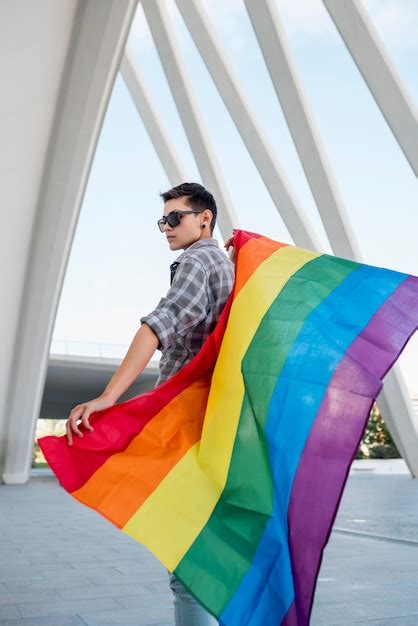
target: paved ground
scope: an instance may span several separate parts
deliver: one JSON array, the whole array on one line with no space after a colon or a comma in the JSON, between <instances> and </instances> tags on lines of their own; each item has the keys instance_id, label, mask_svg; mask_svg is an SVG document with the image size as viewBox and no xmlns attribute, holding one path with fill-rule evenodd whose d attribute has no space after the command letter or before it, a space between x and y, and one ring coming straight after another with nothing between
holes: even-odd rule
<instances>
[{"instance_id":1,"label":"paved ground","mask_svg":"<svg viewBox=\"0 0 418 626\"><path fill-rule=\"evenodd\" d=\"M34 478L25 486L0 486L0 625L35 626L103 626L112 624L169 626L173 624L171 594L169 590L166 571L152 555L95 513L80 505L59 488L54 478ZM326 549L318 583L311 626L418 626L418 483L405 475L352 475L349 479L330 541Z\"/></svg>"}]
</instances>

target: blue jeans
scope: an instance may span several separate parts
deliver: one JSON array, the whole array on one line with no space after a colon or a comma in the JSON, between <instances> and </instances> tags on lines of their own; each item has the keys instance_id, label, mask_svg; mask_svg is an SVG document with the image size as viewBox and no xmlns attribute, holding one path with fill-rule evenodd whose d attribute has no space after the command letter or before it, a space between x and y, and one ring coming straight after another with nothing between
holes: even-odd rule
<instances>
[{"instance_id":1,"label":"blue jeans","mask_svg":"<svg viewBox=\"0 0 418 626\"><path fill-rule=\"evenodd\" d=\"M170 587L173 593L174 597L175 626L218 626L217 620L200 605L189 593L174 574L169 574L170 582Z\"/></svg>"}]
</instances>

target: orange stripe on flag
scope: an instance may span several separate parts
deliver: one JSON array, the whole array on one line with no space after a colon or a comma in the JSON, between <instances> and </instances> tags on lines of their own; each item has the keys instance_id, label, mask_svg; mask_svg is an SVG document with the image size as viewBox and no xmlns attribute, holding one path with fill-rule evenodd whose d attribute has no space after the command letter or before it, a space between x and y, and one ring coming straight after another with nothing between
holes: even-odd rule
<instances>
[{"instance_id":1,"label":"orange stripe on flag","mask_svg":"<svg viewBox=\"0 0 418 626\"><path fill-rule=\"evenodd\" d=\"M204 381L197 381L177 396L149 422L145 428L130 443L126 450L111 457L105 463L89 480L84 486L72 493L74 497L94 508L100 507L100 512L120 528L124 525L154 490L172 468L200 438L210 384L210 379Z\"/></svg>"}]
</instances>

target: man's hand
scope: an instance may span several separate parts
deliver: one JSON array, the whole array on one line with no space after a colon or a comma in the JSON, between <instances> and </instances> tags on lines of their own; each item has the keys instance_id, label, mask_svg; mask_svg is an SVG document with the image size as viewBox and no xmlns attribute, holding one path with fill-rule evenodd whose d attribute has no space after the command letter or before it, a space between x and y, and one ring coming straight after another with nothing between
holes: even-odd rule
<instances>
[{"instance_id":1,"label":"man's hand","mask_svg":"<svg viewBox=\"0 0 418 626\"><path fill-rule=\"evenodd\" d=\"M224 246L227 252L229 249L229 248L233 248L229 252L229 257L231 261L235 263L235 251L233 245L233 237L231 237L225 241Z\"/></svg>"},{"instance_id":2,"label":"man's hand","mask_svg":"<svg viewBox=\"0 0 418 626\"><path fill-rule=\"evenodd\" d=\"M225 241L224 246L227 251L232 245L233 247L233 237L231 237Z\"/></svg>"},{"instance_id":3,"label":"man's hand","mask_svg":"<svg viewBox=\"0 0 418 626\"><path fill-rule=\"evenodd\" d=\"M84 434L79 430L78 419L90 431L94 430L92 426L90 425L89 420L91 413L102 410L114 405L115 403L108 395L102 395L92 400L75 406L71 411L68 419L66 423L66 429L68 446L73 444L73 431L81 438Z\"/></svg>"}]
</instances>

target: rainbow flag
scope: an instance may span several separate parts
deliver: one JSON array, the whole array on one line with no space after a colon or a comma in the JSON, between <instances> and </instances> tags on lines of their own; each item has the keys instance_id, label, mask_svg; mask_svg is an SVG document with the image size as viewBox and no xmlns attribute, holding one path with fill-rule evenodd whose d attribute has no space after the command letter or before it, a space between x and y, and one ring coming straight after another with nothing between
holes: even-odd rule
<instances>
[{"instance_id":1,"label":"rainbow flag","mask_svg":"<svg viewBox=\"0 0 418 626\"><path fill-rule=\"evenodd\" d=\"M416 277L302 249L238 229L233 235L236 254L236 278L234 288L216 327L194 359L172 378L151 391L92 415L91 422L96 429L68 446L65 437L42 437L38 443L63 487L77 500L97 511L124 532L149 548L160 560L224 626L301 626L308 625L319 567L346 480L373 403L382 386L382 378L395 361L418 325L418 281Z\"/></svg>"}]
</instances>

